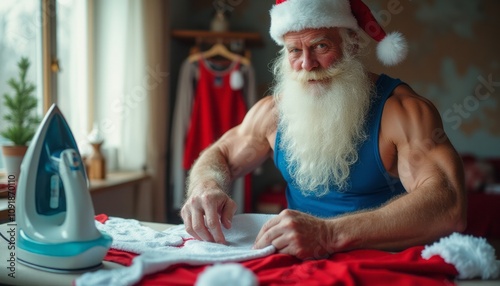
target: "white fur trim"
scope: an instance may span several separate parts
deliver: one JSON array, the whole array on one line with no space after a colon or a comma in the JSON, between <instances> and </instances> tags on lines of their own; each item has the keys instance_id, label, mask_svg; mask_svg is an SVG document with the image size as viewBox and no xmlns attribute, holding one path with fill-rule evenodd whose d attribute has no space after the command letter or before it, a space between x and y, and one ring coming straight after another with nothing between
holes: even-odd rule
<instances>
[{"instance_id":1,"label":"white fur trim","mask_svg":"<svg viewBox=\"0 0 500 286\"><path fill-rule=\"evenodd\" d=\"M198 277L195 286L231 286L235 285L246 286L257 286L258 284L257 278L254 273L240 264L236 263L227 263L225 264L216 264L216 265L207 267Z\"/></svg>"},{"instance_id":2,"label":"white fur trim","mask_svg":"<svg viewBox=\"0 0 500 286\"><path fill-rule=\"evenodd\" d=\"M346 28L358 29L357 21L352 14L349 2L348 0L289 0L278 5L274 5L270 11L271 20L270 35L279 45L284 45L283 37L287 32L298 31L309 28L345 27Z\"/></svg>"},{"instance_id":3,"label":"white fur trim","mask_svg":"<svg viewBox=\"0 0 500 286\"><path fill-rule=\"evenodd\" d=\"M454 265L459 273L458 279L469 279L477 277L484 279L495 279L499 277L499 267L496 262L495 249L482 238L478 238L468 235L463 235L455 232L451 235L442 239L430 246L426 246L421 255L425 260L435 255L441 256L445 262Z\"/></svg>"},{"instance_id":4,"label":"white fur trim","mask_svg":"<svg viewBox=\"0 0 500 286\"><path fill-rule=\"evenodd\" d=\"M395 65L402 61L407 55L408 51L408 46L406 41L404 37L401 33L397 32L393 32L386 35L383 40L378 43L377 48L377 57L383 64L388 66Z\"/></svg>"}]
</instances>

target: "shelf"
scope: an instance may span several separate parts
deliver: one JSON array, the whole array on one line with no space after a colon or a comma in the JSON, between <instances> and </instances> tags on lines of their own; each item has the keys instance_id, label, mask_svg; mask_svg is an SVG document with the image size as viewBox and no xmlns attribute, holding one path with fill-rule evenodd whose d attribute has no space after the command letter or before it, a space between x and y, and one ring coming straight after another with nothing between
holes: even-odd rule
<instances>
[{"instance_id":1,"label":"shelf","mask_svg":"<svg viewBox=\"0 0 500 286\"><path fill-rule=\"evenodd\" d=\"M173 38L175 38L193 44L198 41L207 42L212 42L223 41L224 43L228 43L235 40L242 40L245 42L245 46L250 47L256 47L263 46L263 42L260 34L256 32L239 32L235 31L221 32L216 32L205 30L173 30L171 34Z\"/></svg>"},{"instance_id":2,"label":"shelf","mask_svg":"<svg viewBox=\"0 0 500 286\"><path fill-rule=\"evenodd\" d=\"M108 173L105 179L101 180L89 180L90 184L90 191L92 194L108 190L112 188L122 187L126 187L128 186L137 184L141 182L149 179L151 177L147 173L140 171L133 171L127 172L124 171L120 172L116 172Z\"/></svg>"}]
</instances>

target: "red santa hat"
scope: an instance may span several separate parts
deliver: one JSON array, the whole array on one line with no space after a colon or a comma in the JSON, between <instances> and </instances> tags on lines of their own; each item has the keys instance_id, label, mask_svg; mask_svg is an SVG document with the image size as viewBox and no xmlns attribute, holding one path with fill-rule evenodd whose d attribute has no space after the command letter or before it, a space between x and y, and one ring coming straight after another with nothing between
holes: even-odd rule
<instances>
[{"instance_id":1,"label":"red santa hat","mask_svg":"<svg viewBox=\"0 0 500 286\"><path fill-rule=\"evenodd\" d=\"M318 28L341 27L357 30L362 29L372 38L378 42L377 49L377 57L384 65L394 65L399 63L406 57L408 49L406 41L401 33L397 32L386 34L383 29L376 20L368 7L360 0L276 0L276 5L274 5L270 11L271 20L270 35L279 45L284 45L283 37L286 33L311 28Z\"/></svg>"}]
</instances>

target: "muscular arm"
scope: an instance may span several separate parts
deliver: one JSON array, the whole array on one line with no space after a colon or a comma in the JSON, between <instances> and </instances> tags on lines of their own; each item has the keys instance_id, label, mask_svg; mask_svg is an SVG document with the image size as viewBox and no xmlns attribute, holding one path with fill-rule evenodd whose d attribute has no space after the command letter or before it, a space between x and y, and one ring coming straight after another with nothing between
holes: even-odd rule
<instances>
[{"instance_id":1,"label":"muscular arm","mask_svg":"<svg viewBox=\"0 0 500 286\"><path fill-rule=\"evenodd\" d=\"M292 210L285 210L275 219L270 220L263 228L257 237L255 247L260 248L271 243L284 253L295 255L300 258L321 257L326 254L353 249L368 248L387 250L400 250L414 245L428 243L456 231L461 231L465 228L466 214L466 202L464 189L462 165L458 155L444 133L439 114L430 102L417 95L407 86L400 86L395 90L395 94L388 100L384 108L380 139L385 147L381 149L381 156L389 159L388 172L400 178L408 193L392 200L380 208L329 219L320 219Z\"/></svg>"},{"instance_id":2,"label":"muscular arm","mask_svg":"<svg viewBox=\"0 0 500 286\"><path fill-rule=\"evenodd\" d=\"M187 200L181 211L181 215L183 219L188 233L201 240L212 241L223 243L225 242L221 229L221 223L227 228L231 227L231 220L237 206L229 197L227 193L232 180L249 172L263 162L271 153L271 139L276 129L274 106L274 98L266 97L258 102L248 113L241 124L233 128L226 133L214 144L202 152L190 171L187 186Z\"/></svg>"}]
</instances>

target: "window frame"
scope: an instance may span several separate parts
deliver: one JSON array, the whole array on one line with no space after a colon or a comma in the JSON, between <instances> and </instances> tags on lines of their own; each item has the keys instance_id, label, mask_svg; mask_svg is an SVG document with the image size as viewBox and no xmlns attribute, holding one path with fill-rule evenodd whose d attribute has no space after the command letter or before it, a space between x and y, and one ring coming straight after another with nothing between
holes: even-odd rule
<instances>
[{"instance_id":1,"label":"window frame","mask_svg":"<svg viewBox=\"0 0 500 286\"><path fill-rule=\"evenodd\" d=\"M41 0L41 11L42 15L41 19L42 35L42 67L43 89L43 113L46 113L52 104L57 102L57 72L59 72L59 67L57 55L57 19L56 0Z\"/></svg>"}]
</instances>

